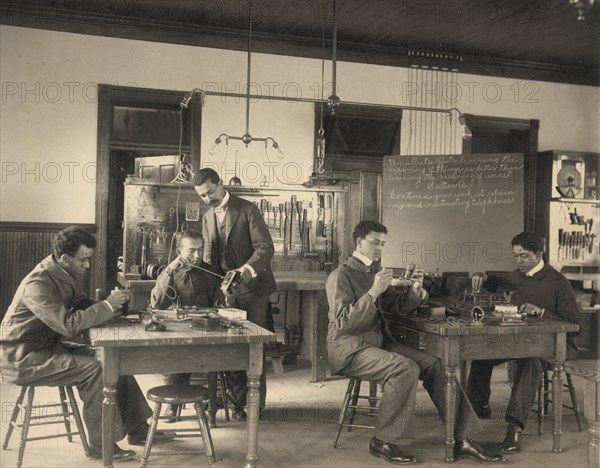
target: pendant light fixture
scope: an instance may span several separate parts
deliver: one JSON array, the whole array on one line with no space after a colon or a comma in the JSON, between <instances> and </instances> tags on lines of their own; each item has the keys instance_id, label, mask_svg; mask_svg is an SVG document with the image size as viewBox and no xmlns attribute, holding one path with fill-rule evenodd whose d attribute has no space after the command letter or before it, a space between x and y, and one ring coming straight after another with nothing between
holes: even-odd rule
<instances>
[{"instance_id":1,"label":"pendant light fixture","mask_svg":"<svg viewBox=\"0 0 600 468\"><path fill-rule=\"evenodd\" d=\"M324 87L325 50L325 15L323 15L322 28L322 58L321 69L320 110L320 126L317 132L316 145L316 167L315 172L321 176L325 171L324 164L325 166L325 150L326 144L324 126L323 124L324 120L324 99L323 101Z\"/></svg>"},{"instance_id":2,"label":"pendant light fixture","mask_svg":"<svg viewBox=\"0 0 600 468\"><path fill-rule=\"evenodd\" d=\"M241 136L232 136L224 133L219 135L215 140L213 146L209 151L210 154L215 155L217 146L224 141L227 145L229 140L241 140L247 148L252 141L261 141L265 142L265 150L270 143L272 147L277 150L278 157L283 157L283 154L277 142L271 137L258 138L251 135L249 130L250 114L250 102L251 96L250 92L251 78L251 61L252 39L252 1L249 2L248 25L248 41L247 64L247 81L245 98L246 102L246 120L245 133Z\"/></svg>"},{"instance_id":3,"label":"pendant light fixture","mask_svg":"<svg viewBox=\"0 0 600 468\"><path fill-rule=\"evenodd\" d=\"M335 112L339 106L341 101L337 93L337 75L336 73L337 59L336 55L337 51L337 9L336 0L333 0L333 31L332 54L332 86L333 88L332 93L327 100L327 104L330 109L332 114L335 114Z\"/></svg>"}]
</instances>

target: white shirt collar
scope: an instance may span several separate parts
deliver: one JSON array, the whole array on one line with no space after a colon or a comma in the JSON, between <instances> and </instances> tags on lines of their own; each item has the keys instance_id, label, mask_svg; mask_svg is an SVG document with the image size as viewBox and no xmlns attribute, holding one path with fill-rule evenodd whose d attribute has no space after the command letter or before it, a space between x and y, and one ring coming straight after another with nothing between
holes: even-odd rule
<instances>
[{"instance_id":1,"label":"white shirt collar","mask_svg":"<svg viewBox=\"0 0 600 468\"><path fill-rule=\"evenodd\" d=\"M370 267L372 265L373 261L361 253L357 250L355 250L352 255L363 262L366 266Z\"/></svg>"},{"instance_id":2,"label":"white shirt collar","mask_svg":"<svg viewBox=\"0 0 600 468\"><path fill-rule=\"evenodd\" d=\"M228 201L229 201L230 195L228 191L225 191L225 194L220 205L215 208L215 211L218 212L223 212L226 210Z\"/></svg>"},{"instance_id":3,"label":"white shirt collar","mask_svg":"<svg viewBox=\"0 0 600 468\"><path fill-rule=\"evenodd\" d=\"M545 264L544 263L543 259L540 259L539 263L529 271L526 274L526 276L530 277L537 273L537 272L541 271Z\"/></svg>"}]
</instances>

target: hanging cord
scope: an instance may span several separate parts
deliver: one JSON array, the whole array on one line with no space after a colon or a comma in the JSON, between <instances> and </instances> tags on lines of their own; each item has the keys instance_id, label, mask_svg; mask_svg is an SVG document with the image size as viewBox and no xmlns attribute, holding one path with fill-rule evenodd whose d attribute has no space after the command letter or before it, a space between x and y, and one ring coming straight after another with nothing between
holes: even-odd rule
<instances>
[{"instance_id":1,"label":"hanging cord","mask_svg":"<svg viewBox=\"0 0 600 468\"><path fill-rule=\"evenodd\" d=\"M176 224L176 228L171 237L170 247L167 261L167 265L169 265L171 261L171 254L173 250L173 246L176 239L176 236L179 231L179 206L181 190L181 186L178 184L178 189L175 210Z\"/></svg>"},{"instance_id":2,"label":"hanging cord","mask_svg":"<svg viewBox=\"0 0 600 468\"><path fill-rule=\"evenodd\" d=\"M192 167L190 163L186 161L186 155L182 153L183 133L184 124L183 117L184 107L180 105L180 117L179 121L180 127L179 137L178 152L180 164L178 173L171 183L184 182L188 182L189 178L192 174Z\"/></svg>"},{"instance_id":3,"label":"hanging cord","mask_svg":"<svg viewBox=\"0 0 600 468\"><path fill-rule=\"evenodd\" d=\"M246 127L245 136L250 136L249 129L250 107L250 95L251 73L251 57L252 35L252 1L249 1L249 11L248 15L249 19L248 45L248 49L247 72L247 78L246 101ZM246 147L248 144L246 142Z\"/></svg>"},{"instance_id":4,"label":"hanging cord","mask_svg":"<svg viewBox=\"0 0 600 468\"><path fill-rule=\"evenodd\" d=\"M409 111L409 133L406 146L405 154L409 155L413 153L411 153L411 145L413 133L413 119L414 111ZM412 86L413 74L413 69L411 66L408 70L408 82L410 86ZM414 105L413 99L414 93L410 92L409 104L412 108Z\"/></svg>"},{"instance_id":5,"label":"hanging cord","mask_svg":"<svg viewBox=\"0 0 600 468\"><path fill-rule=\"evenodd\" d=\"M317 168L316 172L322 175L325 171L325 134L323 126L324 110L324 106L323 102L324 96L324 83L325 61L325 23L324 4L323 6L322 36L322 53L321 76L321 82L320 97L321 101L320 106L320 127L317 133L318 134L317 141Z\"/></svg>"}]
</instances>

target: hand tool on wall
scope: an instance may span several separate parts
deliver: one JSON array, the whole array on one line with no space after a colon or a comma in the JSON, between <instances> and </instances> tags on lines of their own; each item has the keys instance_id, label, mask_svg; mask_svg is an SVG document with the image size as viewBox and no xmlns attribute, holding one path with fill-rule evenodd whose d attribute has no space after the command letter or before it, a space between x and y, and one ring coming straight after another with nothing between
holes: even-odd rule
<instances>
[{"instance_id":1,"label":"hand tool on wall","mask_svg":"<svg viewBox=\"0 0 600 468\"><path fill-rule=\"evenodd\" d=\"M287 206L286 205L284 212L285 210L285 216L283 226L283 246L284 258L286 258L288 253L289 241L288 236L289 238L289 228L288 230L289 219Z\"/></svg>"},{"instance_id":2,"label":"hand tool on wall","mask_svg":"<svg viewBox=\"0 0 600 468\"><path fill-rule=\"evenodd\" d=\"M272 203L269 201L267 201L266 204L266 223L269 229L270 230L271 230L273 226L273 221L271 220L271 216L272 206L271 208Z\"/></svg>"},{"instance_id":3,"label":"hand tool on wall","mask_svg":"<svg viewBox=\"0 0 600 468\"><path fill-rule=\"evenodd\" d=\"M297 196L292 194L290 205L291 203L290 220L290 249L294 249L294 243L296 240L296 230L295 226L296 224L295 217L296 219L297 201Z\"/></svg>"},{"instance_id":4,"label":"hand tool on wall","mask_svg":"<svg viewBox=\"0 0 600 468\"><path fill-rule=\"evenodd\" d=\"M319 202L317 212L316 235L320 237L324 237L324 196L323 192L318 192L318 198Z\"/></svg>"},{"instance_id":5,"label":"hand tool on wall","mask_svg":"<svg viewBox=\"0 0 600 468\"><path fill-rule=\"evenodd\" d=\"M569 246L569 259L573 259L574 247L574 232L570 232L568 244Z\"/></svg>"},{"instance_id":6,"label":"hand tool on wall","mask_svg":"<svg viewBox=\"0 0 600 468\"><path fill-rule=\"evenodd\" d=\"M283 228L284 228L283 217L284 217L285 205L284 203L279 203L279 237L284 237Z\"/></svg>"},{"instance_id":7,"label":"hand tool on wall","mask_svg":"<svg viewBox=\"0 0 600 468\"><path fill-rule=\"evenodd\" d=\"M561 259L561 255L563 247L563 241L564 229L560 228L558 231L558 247L557 256L557 260L559 263Z\"/></svg>"},{"instance_id":8,"label":"hand tool on wall","mask_svg":"<svg viewBox=\"0 0 600 468\"><path fill-rule=\"evenodd\" d=\"M300 239L300 243L301 245L304 241L302 229L302 212L303 210L302 205L302 201L298 201L297 203L296 201L296 209L298 216L298 236Z\"/></svg>"},{"instance_id":9,"label":"hand tool on wall","mask_svg":"<svg viewBox=\"0 0 600 468\"><path fill-rule=\"evenodd\" d=\"M306 242L305 244L308 250L305 254L304 253L305 258L314 258L318 257L318 251L313 250L312 237L312 230L313 222L311 221L307 221L307 224L305 229L306 237Z\"/></svg>"},{"instance_id":10,"label":"hand tool on wall","mask_svg":"<svg viewBox=\"0 0 600 468\"><path fill-rule=\"evenodd\" d=\"M291 237L290 233L291 233L290 225L291 203L289 202L285 202L285 222L284 231L286 239L287 248L291 248Z\"/></svg>"},{"instance_id":11,"label":"hand tool on wall","mask_svg":"<svg viewBox=\"0 0 600 468\"><path fill-rule=\"evenodd\" d=\"M306 243L306 234L307 214L307 210L303 208L302 213L302 220L300 224L301 249L301 257L303 260L305 253ZM300 204L303 202L297 202Z\"/></svg>"},{"instance_id":12,"label":"hand tool on wall","mask_svg":"<svg viewBox=\"0 0 600 468\"><path fill-rule=\"evenodd\" d=\"M273 214L273 224L272 226L274 231L276 235L278 231L278 226L277 221L278 223L277 217L278 219L278 205L272 202L271 207Z\"/></svg>"},{"instance_id":13,"label":"hand tool on wall","mask_svg":"<svg viewBox=\"0 0 600 468\"><path fill-rule=\"evenodd\" d=\"M327 193L325 196L324 224L325 228L324 229L324 235L328 237L333 237L333 193Z\"/></svg>"},{"instance_id":14,"label":"hand tool on wall","mask_svg":"<svg viewBox=\"0 0 600 468\"><path fill-rule=\"evenodd\" d=\"M297 204L293 203L290 208L290 249L294 249L294 244L297 239L296 227L295 227L297 223L296 223L295 219L297 215L296 214L296 205Z\"/></svg>"}]
</instances>

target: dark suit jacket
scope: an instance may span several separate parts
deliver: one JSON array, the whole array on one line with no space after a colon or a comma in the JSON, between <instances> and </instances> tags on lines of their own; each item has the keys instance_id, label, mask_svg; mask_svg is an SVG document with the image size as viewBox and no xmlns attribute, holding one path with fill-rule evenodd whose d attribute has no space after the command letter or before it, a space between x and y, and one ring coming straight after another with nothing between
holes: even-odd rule
<instances>
[{"instance_id":1,"label":"dark suit jacket","mask_svg":"<svg viewBox=\"0 0 600 468\"><path fill-rule=\"evenodd\" d=\"M236 269L245 264L250 265L258 275L246 285L252 290L258 295L269 295L276 291L276 284L270 265L274 252L273 242L267 226L261 213L255 204L230 194L225 217L226 252L225 252L227 264L231 269ZM214 210L211 206L203 217L204 255L204 261L212 265L219 265L219 254L217 224Z\"/></svg>"}]
</instances>

